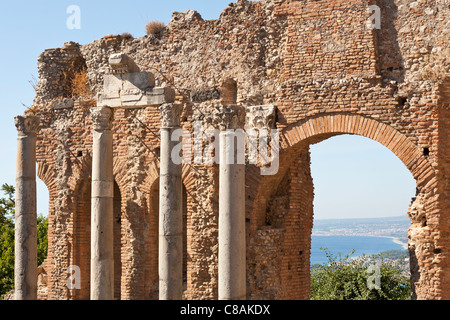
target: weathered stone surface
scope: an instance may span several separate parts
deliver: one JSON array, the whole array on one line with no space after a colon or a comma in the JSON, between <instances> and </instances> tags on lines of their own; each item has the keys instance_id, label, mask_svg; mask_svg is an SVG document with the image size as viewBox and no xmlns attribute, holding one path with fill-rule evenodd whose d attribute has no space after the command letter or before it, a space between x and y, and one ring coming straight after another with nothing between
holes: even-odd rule
<instances>
[{"instance_id":1,"label":"weathered stone surface","mask_svg":"<svg viewBox=\"0 0 450 320\"><path fill-rule=\"evenodd\" d=\"M175 89L168 87L151 87L141 88L146 84L154 84L149 73L140 73L138 74L129 74L121 79L114 76L110 76L105 79L107 86L103 92L97 95L97 104L99 107L124 108L137 108L160 105L166 103L173 103L175 100Z\"/></svg>"},{"instance_id":2,"label":"weathered stone surface","mask_svg":"<svg viewBox=\"0 0 450 320\"><path fill-rule=\"evenodd\" d=\"M60 99L62 100L57 100L52 103L50 107L57 110L62 109L70 109L74 107L74 100L72 99Z\"/></svg>"},{"instance_id":3,"label":"weathered stone surface","mask_svg":"<svg viewBox=\"0 0 450 320\"><path fill-rule=\"evenodd\" d=\"M217 100L221 98L221 94L220 89L216 88L212 88L214 89L208 89L193 91L191 94L191 100L194 102L204 102L210 100Z\"/></svg>"},{"instance_id":4,"label":"weathered stone surface","mask_svg":"<svg viewBox=\"0 0 450 320\"><path fill-rule=\"evenodd\" d=\"M266 106L250 106L246 108L246 128L251 129L266 129L268 130L273 129L276 122L276 108L272 105L268 105Z\"/></svg>"},{"instance_id":5,"label":"weathered stone surface","mask_svg":"<svg viewBox=\"0 0 450 320\"><path fill-rule=\"evenodd\" d=\"M245 117L246 115L244 106L234 105L227 105L225 106L220 105L216 106L213 113L212 122L214 126L222 131L229 130L239 129L243 129L245 124Z\"/></svg>"},{"instance_id":6,"label":"weathered stone surface","mask_svg":"<svg viewBox=\"0 0 450 320\"><path fill-rule=\"evenodd\" d=\"M113 121L113 112L111 109L107 107L103 107L99 106L100 107L92 108L91 111L91 116L94 130L99 131L111 130L112 129Z\"/></svg>"},{"instance_id":7,"label":"weathered stone surface","mask_svg":"<svg viewBox=\"0 0 450 320\"><path fill-rule=\"evenodd\" d=\"M218 298L222 300L242 300L246 298L246 244L245 221L245 164L228 163L224 160L228 158L230 152L226 146L230 142L227 138L228 133L222 132L220 136L221 152L219 183L219 236L218 240L219 244L218 269Z\"/></svg>"},{"instance_id":8,"label":"weathered stone surface","mask_svg":"<svg viewBox=\"0 0 450 320\"><path fill-rule=\"evenodd\" d=\"M167 103L160 106L159 109L161 116L161 127L164 128L175 128L180 126L181 122L181 115L183 110L183 106L179 104L177 104Z\"/></svg>"},{"instance_id":9,"label":"weathered stone surface","mask_svg":"<svg viewBox=\"0 0 450 320\"><path fill-rule=\"evenodd\" d=\"M38 132L39 128L40 121L38 117L34 116L18 116L14 117L16 129L22 134L34 134L34 135ZM29 151L32 152L32 150Z\"/></svg>"},{"instance_id":10,"label":"weathered stone surface","mask_svg":"<svg viewBox=\"0 0 450 320\"><path fill-rule=\"evenodd\" d=\"M153 74L148 72L137 72L133 73L129 73L116 75L117 74L109 75L105 75L104 80L104 87L103 91L107 93L111 92L115 92L125 90L132 90L137 89L144 90L151 87L151 88L155 87L155 78Z\"/></svg>"},{"instance_id":11,"label":"weathered stone surface","mask_svg":"<svg viewBox=\"0 0 450 320\"><path fill-rule=\"evenodd\" d=\"M180 125L182 106L174 104L163 104L159 109L161 116L160 182L159 211L159 300L181 300L183 292L183 201L182 165L174 162L172 152L178 142L172 141L172 134Z\"/></svg>"}]
</instances>

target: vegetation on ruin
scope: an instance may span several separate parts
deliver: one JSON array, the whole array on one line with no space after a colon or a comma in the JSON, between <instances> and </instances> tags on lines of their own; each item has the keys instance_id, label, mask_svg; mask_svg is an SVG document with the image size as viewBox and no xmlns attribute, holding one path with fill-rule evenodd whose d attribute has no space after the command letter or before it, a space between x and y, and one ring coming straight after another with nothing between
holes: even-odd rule
<instances>
[{"instance_id":1,"label":"vegetation on ruin","mask_svg":"<svg viewBox=\"0 0 450 320\"><path fill-rule=\"evenodd\" d=\"M56 83L62 87L64 91L64 96L59 98L71 98L81 100L90 100L94 97L94 92L91 88L89 84L87 67L84 63L77 60L77 61L72 62L71 66L65 70L61 72L60 78Z\"/></svg>"},{"instance_id":2,"label":"vegetation on ruin","mask_svg":"<svg viewBox=\"0 0 450 320\"><path fill-rule=\"evenodd\" d=\"M350 258L354 251L345 256L339 255L334 256L326 249L324 249L327 257L328 262L321 265L316 265L311 268L311 300L409 300L411 295L411 291L409 275L405 274L403 266L398 263L401 259L396 261L377 255L369 256L365 256L358 258ZM378 276L379 282L375 281Z\"/></svg>"},{"instance_id":3,"label":"vegetation on ruin","mask_svg":"<svg viewBox=\"0 0 450 320\"><path fill-rule=\"evenodd\" d=\"M73 76L71 80L71 85L72 97L75 98L87 100L87 99L91 99L93 93L89 85L88 80L87 73L87 69L81 69L73 74Z\"/></svg>"},{"instance_id":4,"label":"vegetation on ruin","mask_svg":"<svg viewBox=\"0 0 450 320\"><path fill-rule=\"evenodd\" d=\"M15 189L13 185L3 184L1 190L5 196L0 199L0 299L3 299L4 295L13 289L14 285L14 229L15 223L14 219L15 205L15 201L14 197ZM48 218L40 215L38 218L37 234L38 258L38 265L41 265L47 256L48 244L47 232L48 230Z\"/></svg>"},{"instance_id":5,"label":"vegetation on ruin","mask_svg":"<svg viewBox=\"0 0 450 320\"><path fill-rule=\"evenodd\" d=\"M133 40L134 38L132 34L128 32L125 32L121 34L121 38L125 40Z\"/></svg>"},{"instance_id":6,"label":"vegetation on ruin","mask_svg":"<svg viewBox=\"0 0 450 320\"><path fill-rule=\"evenodd\" d=\"M146 26L146 31L147 35L152 35L158 38L161 36L166 26L164 22L154 21L150 21Z\"/></svg>"}]
</instances>

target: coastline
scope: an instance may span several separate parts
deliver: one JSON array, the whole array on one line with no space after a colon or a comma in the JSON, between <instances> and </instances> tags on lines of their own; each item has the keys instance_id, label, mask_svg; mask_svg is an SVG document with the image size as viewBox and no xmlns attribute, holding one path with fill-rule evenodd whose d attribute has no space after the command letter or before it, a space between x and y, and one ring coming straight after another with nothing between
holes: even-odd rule
<instances>
[{"instance_id":1,"label":"coastline","mask_svg":"<svg viewBox=\"0 0 450 320\"><path fill-rule=\"evenodd\" d=\"M356 258L361 256L363 254L368 255L380 253L384 251L392 250L392 245L387 244L388 242L400 247L400 248L394 250L408 250L407 238L402 237L374 235L327 235L322 234L320 235L311 235L319 239L323 237L327 238L330 237L337 237L350 238L354 237L373 238L374 242L376 238L380 239L384 238L383 242L385 243L385 249L376 251L377 252L371 252L371 250L364 249L364 244L362 247L360 242L359 244L359 248L352 245L350 240L347 244L344 239L343 246L339 245L336 246L336 242L331 243L331 249L326 243L327 240L315 240L318 241L312 246L311 251L310 261L311 265L318 264L322 264L327 262L327 258L325 257L325 253L320 250L319 251L319 247L328 248L333 255L338 256L344 251L344 253L349 253L351 249L356 249L356 251L352 256L352 258ZM365 240L369 244L371 240Z\"/></svg>"},{"instance_id":2,"label":"coastline","mask_svg":"<svg viewBox=\"0 0 450 320\"><path fill-rule=\"evenodd\" d=\"M404 250L408 250L408 243L403 242L400 238L392 237L388 237L390 238L394 241L393 242L402 246Z\"/></svg>"},{"instance_id":3,"label":"coastline","mask_svg":"<svg viewBox=\"0 0 450 320\"><path fill-rule=\"evenodd\" d=\"M407 238L406 240L405 238L406 242L401 240L403 239L397 237L389 236L385 236L369 235L370 237L385 238L390 239L395 243L402 246L403 250L407 250L408 249L408 245ZM368 235L363 235L355 234L349 235L341 234L343 235L328 234L330 235L324 234L312 234L312 236L350 236L348 237L356 236L360 236L364 237Z\"/></svg>"},{"instance_id":4,"label":"coastline","mask_svg":"<svg viewBox=\"0 0 450 320\"><path fill-rule=\"evenodd\" d=\"M395 243L402 246L403 250L408 250L408 242L405 242L400 239L402 238L387 236L377 236L381 238L386 238L390 239Z\"/></svg>"}]
</instances>

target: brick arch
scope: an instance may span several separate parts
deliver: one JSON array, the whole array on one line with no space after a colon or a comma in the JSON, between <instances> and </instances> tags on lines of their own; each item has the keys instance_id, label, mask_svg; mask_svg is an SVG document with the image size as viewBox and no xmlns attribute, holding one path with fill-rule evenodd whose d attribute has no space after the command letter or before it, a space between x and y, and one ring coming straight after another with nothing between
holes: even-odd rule
<instances>
[{"instance_id":1,"label":"brick arch","mask_svg":"<svg viewBox=\"0 0 450 320\"><path fill-rule=\"evenodd\" d=\"M363 136L378 142L393 152L406 166L416 180L418 189L434 191L437 182L435 171L420 149L405 135L392 127L376 120L361 115L344 113L329 113L307 118L291 125L281 131L280 166L278 173L273 176L261 176L259 168L252 166L247 166L246 173L247 186L257 185L257 188L251 187L247 188L246 214L253 222L252 228L261 226L267 200L285 176L301 150L303 150L312 144L318 143L331 137L346 134Z\"/></svg>"},{"instance_id":2,"label":"brick arch","mask_svg":"<svg viewBox=\"0 0 450 320\"><path fill-rule=\"evenodd\" d=\"M416 180L419 189L429 188L433 189L437 183L436 172L420 148L415 144L405 135L400 132L393 127L376 120L356 114L340 113L334 113L308 118L286 128L282 133L284 145L282 145L282 150L287 151L297 145L308 145L317 143L335 135L346 134L363 136L378 142L393 152L406 166Z\"/></svg>"},{"instance_id":3,"label":"brick arch","mask_svg":"<svg viewBox=\"0 0 450 320\"><path fill-rule=\"evenodd\" d=\"M49 197L52 198L57 195L57 190L55 185L56 181L55 176L56 178L56 173L54 167L45 161L38 161L37 164L37 175L40 180L45 184L47 188L49 193Z\"/></svg>"},{"instance_id":4,"label":"brick arch","mask_svg":"<svg viewBox=\"0 0 450 320\"><path fill-rule=\"evenodd\" d=\"M146 169L146 173L147 173L145 184L146 183L148 186L150 190L153 186L155 182L157 182L160 176L159 165L159 161L157 158L149 163Z\"/></svg>"},{"instance_id":5,"label":"brick arch","mask_svg":"<svg viewBox=\"0 0 450 320\"><path fill-rule=\"evenodd\" d=\"M69 177L68 182L68 187L72 190L74 194L77 194L79 189L86 179L91 179L92 161L92 156L88 153L80 159L78 157L73 166L73 174Z\"/></svg>"},{"instance_id":6,"label":"brick arch","mask_svg":"<svg viewBox=\"0 0 450 320\"><path fill-rule=\"evenodd\" d=\"M124 161L117 157L114 157L113 162L113 175L115 182L116 182L122 196L123 198L126 194L127 186L128 181L127 180L129 176L127 170L123 169L126 168Z\"/></svg>"},{"instance_id":7,"label":"brick arch","mask_svg":"<svg viewBox=\"0 0 450 320\"><path fill-rule=\"evenodd\" d=\"M426 237L429 228L433 228L440 218L436 210L437 174L422 150L404 134L393 127L365 116L343 113L330 113L307 118L284 128L281 133L280 160L280 171L274 176L257 177L258 171L247 168L247 181L257 181L255 190L249 190L252 198L247 206L247 217L251 223L247 225L248 238L252 246L248 246L249 265L248 272L254 283L272 281L258 267L262 260L266 264L269 257L275 257L275 261L279 261L279 266L275 273L281 275L280 286L282 295L274 298L309 299L309 259L312 224L314 213L312 200L314 189L310 171L309 146L334 136L346 134L363 136L378 142L390 150L404 163L417 182L417 188L423 198L423 210L429 226L422 229L414 216L409 213L414 231L410 240L410 254L417 259L417 268L410 272L414 290L420 298L427 297L427 289L433 281L442 282L438 275L430 273L423 263L429 256L424 255L415 257L415 247L437 247L439 236ZM272 210L271 201L278 198L284 199L282 203L286 203L286 213L282 218L281 227L264 225L267 212ZM280 242L274 242L269 245L257 239L269 236L271 240L280 238ZM292 270L298 270L298 275L291 279ZM274 256L274 250L283 253ZM280 216L280 212L276 206L276 213ZM251 294L259 294L257 290Z\"/></svg>"}]
</instances>

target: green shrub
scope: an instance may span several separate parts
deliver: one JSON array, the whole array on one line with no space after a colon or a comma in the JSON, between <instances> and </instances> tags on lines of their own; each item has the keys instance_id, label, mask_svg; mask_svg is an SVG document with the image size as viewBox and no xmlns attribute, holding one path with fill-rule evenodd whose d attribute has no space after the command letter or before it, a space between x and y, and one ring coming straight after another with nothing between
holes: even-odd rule
<instances>
[{"instance_id":1,"label":"green shrub","mask_svg":"<svg viewBox=\"0 0 450 320\"><path fill-rule=\"evenodd\" d=\"M410 299L411 291L409 277L403 274L399 266L375 256L365 256L355 259L349 259L353 252L344 257L331 255L327 249L323 249L326 253L328 259L328 263L311 267L311 300L406 300ZM368 284L379 284L379 286L373 287ZM374 282L376 276L378 277L379 283ZM373 270L369 266L377 266Z\"/></svg>"}]
</instances>

